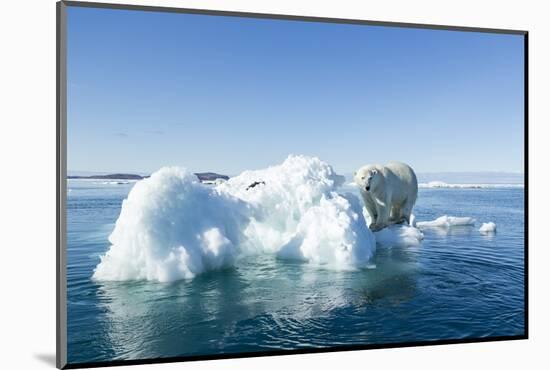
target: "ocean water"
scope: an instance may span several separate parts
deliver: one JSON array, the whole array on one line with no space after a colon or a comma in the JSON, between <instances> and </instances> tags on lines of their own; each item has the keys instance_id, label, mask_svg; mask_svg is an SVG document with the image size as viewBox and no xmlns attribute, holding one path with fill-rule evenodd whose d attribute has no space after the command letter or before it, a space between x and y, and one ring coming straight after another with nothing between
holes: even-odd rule
<instances>
[{"instance_id":1,"label":"ocean water","mask_svg":"<svg viewBox=\"0 0 550 370\"><path fill-rule=\"evenodd\" d=\"M342 345L391 343L416 341L520 335L524 333L524 188L492 188L472 189L450 188L420 189L414 213L418 221L432 220L442 215L467 216L478 219L476 226L425 230L422 245L415 247L390 246L378 248L374 260L375 268L349 272L323 270L307 264L280 260L270 255L243 258L233 268L201 274L193 279L168 283L146 282L95 282L91 277L101 255L109 249L108 237L120 212L121 205L134 183L93 180L70 180L68 187L67 217L68 361L72 363L310 348L332 347ZM497 234L483 236L478 230L481 222L497 223Z\"/></svg>"}]
</instances>

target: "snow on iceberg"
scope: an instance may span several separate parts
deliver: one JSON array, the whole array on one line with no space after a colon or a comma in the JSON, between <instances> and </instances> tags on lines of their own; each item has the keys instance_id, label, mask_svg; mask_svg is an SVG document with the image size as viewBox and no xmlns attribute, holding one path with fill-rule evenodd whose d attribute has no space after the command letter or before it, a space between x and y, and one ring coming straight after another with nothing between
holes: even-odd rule
<instances>
[{"instance_id":1,"label":"snow on iceberg","mask_svg":"<svg viewBox=\"0 0 550 370\"><path fill-rule=\"evenodd\" d=\"M323 196L330 198L339 196L335 192L345 181L344 177L336 174L331 166L317 158L302 156L290 156L281 164L260 170L246 171L222 184L216 187L221 191L243 200L253 208L250 224L244 231L254 251L260 245L266 252L276 252L294 236L301 221L306 212L311 208L319 205ZM256 184L253 188L249 186Z\"/></svg>"},{"instance_id":2,"label":"snow on iceberg","mask_svg":"<svg viewBox=\"0 0 550 370\"><path fill-rule=\"evenodd\" d=\"M376 241L362 214L362 204L356 195L336 193L336 189L344 183L344 177L335 173L332 167L318 159L302 156L289 156L282 164L262 170L248 171L214 187L201 184L192 173L182 168L163 168L135 185L124 202L114 230L109 239L112 245L94 271L93 278L97 280L141 280L170 281L192 277L204 271L231 266L239 256L251 253L272 253L281 258L297 259L336 269L352 269L366 267L376 248Z\"/></svg>"},{"instance_id":3,"label":"snow on iceberg","mask_svg":"<svg viewBox=\"0 0 550 370\"><path fill-rule=\"evenodd\" d=\"M246 171L222 184L218 188L221 192L226 192L244 201L251 206L253 210L249 224L244 231L246 237L245 250L255 253L260 247L263 252L274 253L280 258L301 260L331 268L346 270L362 267L366 267L376 248L375 240L366 224L363 214L362 204L356 196L339 194L335 191L344 184L345 178L337 174L331 166L317 158L291 155L281 164L260 170Z\"/></svg>"},{"instance_id":4,"label":"snow on iceberg","mask_svg":"<svg viewBox=\"0 0 550 370\"><path fill-rule=\"evenodd\" d=\"M421 229L424 228L449 228L455 226L473 226L476 221L474 218L468 217L456 217L444 215L432 221L420 221L416 222L417 227Z\"/></svg>"},{"instance_id":5,"label":"snow on iceberg","mask_svg":"<svg viewBox=\"0 0 550 370\"><path fill-rule=\"evenodd\" d=\"M486 223L482 223L481 228L480 226L479 232L483 234L491 234L496 232L496 224L493 222L490 222Z\"/></svg>"},{"instance_id":6,"label":"snow on iceberg","mask_svg":"<svg viewBox=\"0 0 550 370\"><path fill-rule=\"evenodd\" d=\"M309 208L305 213L297 226L296 233L277 253L279 258L288 259L295 259L309 262L316 265L323 265L329 268L340 270L352 270L358 267L367 267L375 251L376 241L372 233L366 226L366 222L362 214L362 206L357 198L338 195L333 193L330 197L322 196L319 205Z\"/></svg>"}]
</instances>

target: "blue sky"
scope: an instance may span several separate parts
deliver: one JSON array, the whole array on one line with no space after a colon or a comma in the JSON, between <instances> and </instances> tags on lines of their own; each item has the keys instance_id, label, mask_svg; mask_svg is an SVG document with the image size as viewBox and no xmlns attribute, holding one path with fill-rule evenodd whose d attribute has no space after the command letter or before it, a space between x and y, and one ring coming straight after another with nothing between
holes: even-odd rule
<instances>
[{"instance_id":1,"label":"blue sky","mask_svg":"<svg viewBox=\"0 0 550 370\"><path fill-rule=\"evenodd\" d=\"M214 171L231 174L279 163L290 153L319 156L341 173L349 173L364 164L400 160L408 163L419 172L462 171L523 171L523 36L259 19L68 7L68 169L74 171L151 172L165 165L181 165L196 171Z\"/></svg>"}]
</instances>

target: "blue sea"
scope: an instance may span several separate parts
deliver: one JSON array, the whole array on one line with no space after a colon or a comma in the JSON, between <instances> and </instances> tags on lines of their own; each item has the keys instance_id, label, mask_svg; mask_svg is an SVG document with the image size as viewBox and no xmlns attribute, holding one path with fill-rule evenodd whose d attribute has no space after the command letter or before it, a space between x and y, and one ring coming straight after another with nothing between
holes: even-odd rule
<instances>
[{"instance_id":1,"label":"blue sea","mask_svg":"<svg viewBox=\"0 0 550 370\"><path fill-rule=\"evenodd\" d=\"M422 244L414 247L393 246L379 247L373 261L375 268L349 272L325 270L303 263L291 262L264 255L241 259L234 268L204 273L192 279L166 283L140 281L124 282L98 282L91 279L94 269L110 246L108 238L120 213L121 205L134 183L124 181L69 180L67 210L68 362L75 363L121 360L328 347L363 344L378 344L523 335L525 331L524 310L524 189L516 187L480 188L421 188L414 212L418 221L432 220L443 215L475 217L479 224L447 229L425 229ZM483 235L478 232L480 223L490 221L497 223L496 234Z\"/></svg>"}]
</instances>

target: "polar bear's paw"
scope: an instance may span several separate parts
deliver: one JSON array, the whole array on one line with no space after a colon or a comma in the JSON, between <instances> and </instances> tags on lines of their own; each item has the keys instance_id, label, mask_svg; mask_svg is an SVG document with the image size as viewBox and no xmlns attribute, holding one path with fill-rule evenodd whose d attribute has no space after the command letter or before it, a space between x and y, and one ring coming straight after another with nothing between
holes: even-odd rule
<instances>
[{"instance_id":1,"label":"polar bear's paw","mask_svg":"<svg viewBox=\"0 0 550 370\"><path fill-rule=\"evenodd\" d=\"M385 227L384 226L377 224L372 223L372 224L369 225L369 229L374 232L376 232L381 230Z\"/></svg>"}]
</instances>

